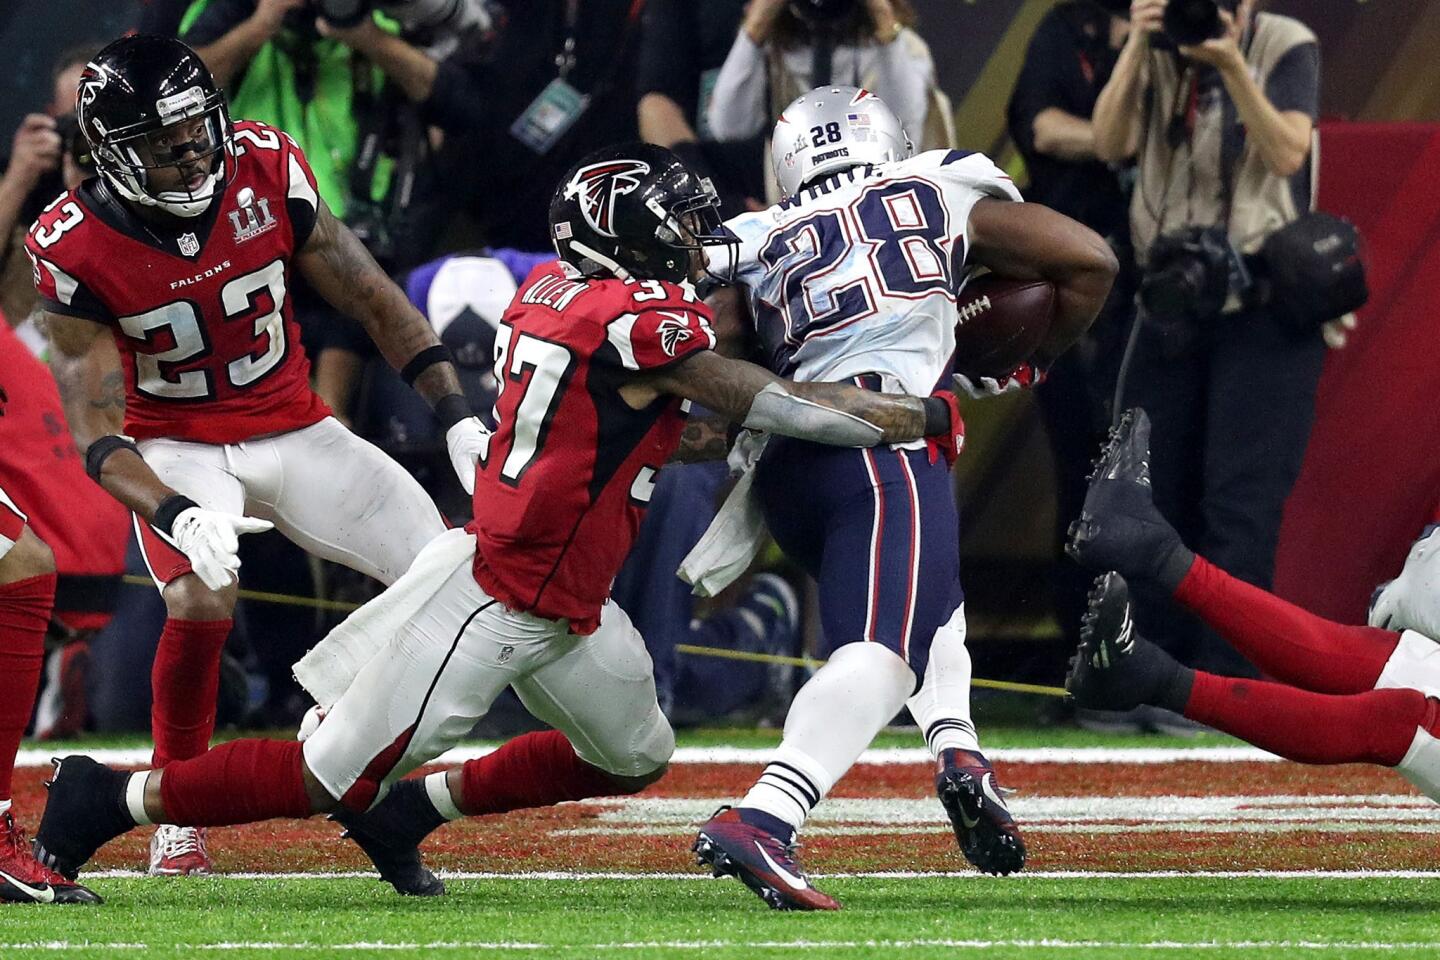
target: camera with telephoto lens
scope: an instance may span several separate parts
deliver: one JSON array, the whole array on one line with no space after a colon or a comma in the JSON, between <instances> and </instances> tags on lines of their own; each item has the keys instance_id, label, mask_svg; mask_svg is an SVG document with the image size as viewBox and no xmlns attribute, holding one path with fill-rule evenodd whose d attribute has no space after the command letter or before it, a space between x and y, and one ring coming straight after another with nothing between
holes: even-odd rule
<instances>
[{"instance_id":1,"label":"camera with telephoto lens","mask_svg":"<svg viewBox=\"0 0 1440 960\"><path fill-rule=\"evenodd\" d=\"M1225 29L1220 13L1222 9L1234 16L1239 0L1169 0L1163 14L1163 34L1164 46L1193 46L1224 35Z\"/></svg>"},{"instance_id":2,"label":"camera with telephoto lens","mask_svg":"<svg viewBox=\"0 0 1440 960\"><path fill-rule=\"evenodd\" d=\"M492 16L484 0L310 0L310 11L338 28L354 27L377 10L397 20L406 33L430 32L454 35L489 30L492 24Z\"/></svg>"},{"instance_id":3,"label":"camera with telephoto lens","mask_svg":"<svg viewBox=\"0 0 1440 960\"><path fill-rule=\"evenodd\" d=\"M1147 315L1162 323L1173 323L1197 327L1220 316L1232 293L1244 296L1251 288L1249 271L1221 227L1189 227L1160 237L1151 246L1146 270L1141 282L1139 296Z\"/></svg>"}]
</instances>

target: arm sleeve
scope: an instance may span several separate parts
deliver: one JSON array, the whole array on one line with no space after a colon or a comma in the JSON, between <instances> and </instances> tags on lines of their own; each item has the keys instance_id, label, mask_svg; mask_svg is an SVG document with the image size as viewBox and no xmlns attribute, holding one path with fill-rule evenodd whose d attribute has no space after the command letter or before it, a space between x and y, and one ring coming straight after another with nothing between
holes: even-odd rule
<instances>
[{"instance_id":1,"label":"arm sleeve","mask_svg":"<svg viewBox=\"0 0 1440 960\"><path fill-rule=\"evenodd\" d=\"M766 123L765 101L767 76L764 51L752 42L744 31L740 30L718 75L707 111L707 120L712 136L719 141L743 140L760 132Z\"/></svg>"},{"instance_id":2,"label":"arm sleeve","mask_svg":"<svg viewBox=\"0 0 1440 960\"><path fill-rule=\"evenodd\" d=\"M635 372L658 370L671 365L697 352L715 348L716 339L710 324L709 309L702 304L692 304L685 307L661 307L625 314L610 322L607 328L607 338L617 355L624 370Z\"/></svg>"},{"instance_id":3,"label":"arm sleeve","mask_svg":"<svg viewBox=\"0 0 1440 960\"><path fill-rule=\"evenodd\" d=\"M875 75L873 90L895 113L911 140L918 145L922 141L928 106L929 90L935 79L934 63L927 45L912 29L904 28L892 43L876 47Z\"/></svg>"},{"instance_id":4,"label":"arm sleeve","mask_svg":"<svg viewBox=\"0 0 1440 960\"><path fill-rule=\"evenodd\" d=\"M1297 45L1281 57L1269 74L1266 82L1265 91L1267 97L1278 111L1300 111L1315 120L1318 116L1319 80L1319 48L1317 43L1310 42Z\"/></svg>"},{"instance_id":5,"label":"arm sleeve","mask_svg":"<svg viewBox=\"0 0 1440 960\"><path fill-rule=\"evenodd\" d=\"M1063 58L1067 53L1063 44L1057 42L1056 30L1064 25L1052 14L1041 23L1032 39L1007 109L1007 122L1010 135L1024 153L1034 153L1034 119L1040 112L1053 107L1065 109Z\"/></svg>"},{"instance_id":6,"label":"arm sleeve","mask_svg":"<svg viewBox=\"0 0 1440 960\"><path fill-rule=\"evenodd\" d=\"M207 46L219 40L254 13L257 5L255 0L211 0L181 37L191 47Z\"/></svg>"}]
</instances>

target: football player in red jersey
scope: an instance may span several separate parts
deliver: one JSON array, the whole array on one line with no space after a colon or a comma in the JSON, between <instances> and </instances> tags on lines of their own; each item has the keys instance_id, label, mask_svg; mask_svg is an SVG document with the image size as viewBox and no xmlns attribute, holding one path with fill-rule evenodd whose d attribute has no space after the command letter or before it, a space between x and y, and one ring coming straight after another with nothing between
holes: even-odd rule
<instances>
[{"instance_id":1,"label":"football player in red jersey","mask_svg":"<svg viewBox=\"0 0 1440 960\"><path fill-rule=\"evenodd\" d=\"M565 177L551 206L551 226L562 261L535 269L503 317L496 342L497 430L475 434L474 522L434 539L404 578L348 620L347 625L373 624L383 645L349 679L317 729L302 743L248 740L220 744L203 756L131 776L77 756L60 761L37 839L37 857L71 878L106 841L144 822L217 825L335 810L386 878L405 893L432 894L443 888L419 861L419 840L446 820L594 796L635 792L661 775L673 749L673 734L658 705L648 653L624 612L607 597L611 583L634 538L659 470L679 449L689 400L752 428L841 445L860 446L932 437L940 452L953 457L962 428L953 396L901 397L830 383L795 384L715 352L709 312L691 285L704 268L705 246L731 242L720 228L714 191L664 148L636 143L592 155ZM396 781L458 742L507 684L554 732L521 736L490 756L420 780ZM803 889L793 895L826 904L829 898Z\"/></svg>"},{"instance_id":2,"label":"football player in red jersey","mask_svg":"<svg viewBox=\"0 0 1440 960\"><path fill-rule=\"evenodd\" d=\"M233 123L207 69L187 46L171 38L132 35L110 44L86 67L77 93L77 118L100 173L51 203L25 240L54 349L52 358L71 426L92 478L135 513L138 537L168 611L153 669L155 764L203 754L212 731L220 660L236 600L237 534L276 528L305 549L389 583L403 574L425 543L444 529L442 518L417 481L377 449L345 430L313 392L290 296L294 270L336 307L361 322L385 354L463 440L475 427L452 366L429 325L319 197L303 154L285 133L255 122ZM151 845L151 873L208 872L203 834L163 829Z\"/></svg>"},{"instance_id":3,"label":"football player in red jersey","mask_svg":"<svg viewBox=\"0 0 1440 960\"><path fill-rule=\"evenodd\" d=\"M27 517L5 489L7 482L12 490L31 478L13 474L6 456L0 456L0 902L49 903L99 903L101 898L36 861L23 832L11 814L11 782L16 754L32 711L44 657L44 642L55 600L57 578L55 558L47 544L30 529ZM10 453L15 445L7 410L10 390L21 388L15 381L13 367L4 367L0 379L0 455ZM14 339L0 319L0 336Z\"/></svg>"}]
</instances>

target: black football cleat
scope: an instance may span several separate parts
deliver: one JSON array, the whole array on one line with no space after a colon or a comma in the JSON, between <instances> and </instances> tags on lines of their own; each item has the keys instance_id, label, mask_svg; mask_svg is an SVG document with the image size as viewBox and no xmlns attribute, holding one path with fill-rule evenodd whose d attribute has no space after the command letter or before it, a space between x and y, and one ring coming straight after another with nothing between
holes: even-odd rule
<instances>
[{"instance_id":1,"label":"black football cleat","mask_svg":"<svg viewBox=\"0 0 1440 960\"><path fill-rule=\"evenodd\" d=\"M1083 566L1098 572L1114 570L1132 579L1151 579L1174 591L1195 559L1172 526L1154 505L1149 466L1150 421L1142 408L1127 409L1113 429L1092 473L1081 516L1071 524L1066 552Z\"/></svg>"},{"instance_id":2,"label":"black football cleat","mask_svg":"<svg viewBox=\"0 0 1440 960\"><path fill-rule=\"evenodd\" d=\"M723 806L702 826L692 847L699 866L709 866L714 877L735 876L774 910L838 910L841 906L836 900L814 888L796 860L797 845L792 832L784 837L746 820L739 809Z\"/></svg>"},{"instance_id":3,"label":"black football cleat","mask_svg":"<svg viewBox=\"0 0 1440 960\"><path fill-rule=\"evenodd\" d=\"M1080 646L1072 659L1065 686L1075 703L1084 708L1108 710L1127 710L1146 704L1160 705L1177 711L1183 708L1193 676L1167 653L1137 634L1131 615L1128 586L1119 573L1109 572L1097 578L1089 594L1087 609L1082 618Z\"/></svg>"},{"instance_id":4,"label":"black football cleat","mask_svg":"<svg viewBox=\"0 0 1440 960\"><path fill-rule=\"evenodd\" d=\"M388 882L400 895L424 897L440 896L446 893L445 883L424 865L418 844L435 828L433 807L425 796L422 781L403 781L396 784L379 804L364 813L338 812L330 817L345 828L342 836L355 842L367 855L384 881ZM409 810L412 790L425 800L418 813Z\"/></svg>"},{"instance_id":5,"label":"black football cleat","mask_svg":"<svg viewBox=\"0 0 1440 960\"><path fill-rule=\"evenodd\" d=\"M66 878L37 861L23 831L14 821L9 812L0 816L0 902L48 904L103 904L103 899L87 888Z\"/></svg>"},{"instance_id":6,"label":"black football cleat","mask_svg":"<svg viewBox=\"0 0 1440 960\"><path fill-rule=\"evenodd\" d=\"M77 878L80 869L106 843L132 829L134 824L124 805L124 795L129 773L112 769L86 756L76 755L53 761L54 767L52 778L46 785L49 792L46 806L33 846L34 856L39 862L72 881Z\"/></svg>"},{"instance_id":7,"label":"black football cleat","mask_svg":"<svg viewBox=\"0 0 1440 960\"><path fill-rule=\"evenodd\" d=\"M982 872L994 875L1007 875L1022 870L1026 857L1026 848L1017 824L1008 810L990 762L978 752L956 749L942 750L935 779L936 792L951 822L960 850L969 862Z\"/></svg>"}]
</instances>

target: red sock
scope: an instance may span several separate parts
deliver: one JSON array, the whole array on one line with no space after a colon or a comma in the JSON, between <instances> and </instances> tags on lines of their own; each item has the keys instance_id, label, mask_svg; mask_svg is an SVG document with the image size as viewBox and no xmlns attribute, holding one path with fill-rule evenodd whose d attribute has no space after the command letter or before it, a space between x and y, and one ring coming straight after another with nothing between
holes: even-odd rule
<instances>
[{"instance_id":1,"label":"red sock","mask_svg":"<svg viewBox=\"0 0 1440 960\"><path fill-rule=\"evenodd\" d=\"M168 822L183 826L218 826L254 822L279 817L308 818L313 812L302 778L302 743L270 740L240 740L224 743L194 758L174 761L165 767L161 781L161 796Z\"/></svg>"},{"instance_id":2,"label":"red sock","mask_svg":"<svg viewBox=\"0 0 1440 960\"><path fill-rule=\"evenodd\" d=\"M518 809L546 806L561 802L625 793L611 776L578 758L567 738L556 730L525 734L509 741L493 753L479 759L467 761L462 768L462 803L456 804L464 814L472 816L501 813Z\"/></svg>"},{"instance_id":3,"label":"red sock","mask_svg":"<svg viewBox=\"0 0 1440 960\"><path fill-rule=\"evenodd\" d=\"M1268 676L1319 693L1350 694L1371 691L1398 643L1398 633L1377 628L1339 624L1320 617L1230 575L1198 556L1173 596L1228 640Z\"/></svg>"},{"instance_id":4,"label":"red sock","mask_svg":"<svg viewBox=\"0 0 1440 960\"><path fill-rule=\"evenodd\" d=\"M1332 695L1315 693L1276 683L1224 677L1197 671L1184 716L1221 730L1271 752L1302 763L1321 764L1361 762L1392 766L1399 764L1409 750L1419 726L1429 727L1440 704L1416 690L1399 688L1367 691L1350 695Z\"/></svg>"},{"instance_id":5,"label":"red sock","mask_svg":"<svg viewBox=\"0 0 1440 960\"><path fill-rule=\"evenodd\" d=\"M173 761L199 756L208 748L214 726L222 650L232 627L233 620L195 621L166 619L152 668L152 734L154 742L153 766L160 768Z\"/></svg>"},{"instance_id":6,"label":"red sock","mask_svg":"<svg viewBox=\"0 0 1440 960\"><path fill-rule=\"evenodd\" d=\"M14 761L24 732L30 720L43 663L44 640L54 602L57 578L54 572L0 585L0 800L10 799Z\"/></svg>"}]
</instances>

